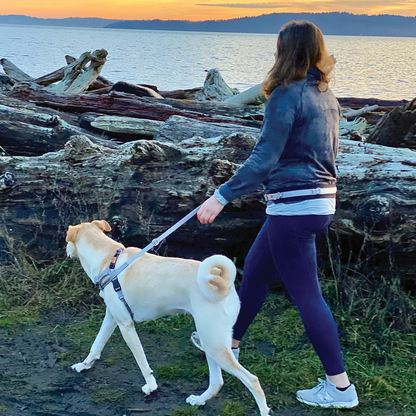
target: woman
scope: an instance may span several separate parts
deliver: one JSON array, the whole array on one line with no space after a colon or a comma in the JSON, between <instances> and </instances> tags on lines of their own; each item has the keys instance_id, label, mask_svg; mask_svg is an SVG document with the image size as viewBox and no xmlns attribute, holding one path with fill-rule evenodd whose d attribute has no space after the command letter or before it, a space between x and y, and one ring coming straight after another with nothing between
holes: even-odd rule
<instances>
[{"instance_id":1,"label":"woman","mask_svg":"<svg viewBox=\"0 0 416 416\"><path fill-rule=\"evenodd\" d=\"M268 99L259 141L244 164L229 181L222 185L199 209L198 218L202 224L212 223L226 203L255 190L261 183L265 186L268 216L245 261L243 280L239 290L241 310L234 328L232 346L237 357L239 342L264 302L268 287L268 277L277 273L290 296L298 308L307 334L324 367L327 376L314 389L297 391L297 400L310 405L337 408L351 408L359 404L357 394L345 371L336 323L322 296L318 280L315 238L317 233L324 231L331 221L335 210L336 178L335 158L337 153L340 110L336 99L328 87L328 75L336 62L326 53L322 32L313 24L305 21L292 21L283 27L278 36L276 61L262 86L263 93Z\"/></svg>"}]
</instances>

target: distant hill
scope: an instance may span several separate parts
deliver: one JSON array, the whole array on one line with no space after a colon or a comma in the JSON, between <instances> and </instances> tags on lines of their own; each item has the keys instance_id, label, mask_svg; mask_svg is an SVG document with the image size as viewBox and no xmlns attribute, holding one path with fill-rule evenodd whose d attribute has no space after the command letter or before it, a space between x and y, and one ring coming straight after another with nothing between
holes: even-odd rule
<instances>
[{"instance_id":1,"label":"distant hill","mask_svg":"<svg viewBox=\"0 0 416 416\"><path fill-rule=\"evenodd\" d=\"M135 20L118 22L107 25L108 28L141 29L164 30L232 32L255 33L278 33L281 26L292 20L307 20L314 23L327 35L352 35L375 36L401 36L416 37L416 17L409 17L390 15L379 15L375 16L363 15L356 15L348 13L337 13L276 13L252 17L247 17L228 20L195 22L183 21L139 20Z\"/></svg>"},{"instance_id":2,"label":"distant hill","mask_svg":"<svg viewBox=\"0 0 416 416\"><path fill-rule=\"evenodd\" d=\"M21 15L0 15L0 24L23 25L57 26L76 27L81 27L102 28L112 23L117 22L116 19L86 18L75 18L53 19L48 19L38 18Z\"/></svg>"},{"instance_id":3,"label":"distant hill","mask_svg":"<svg viewBox=\"0 0 416 416\"><path fill-rule=\"evenodd\" d=\"M278 33L281 26L291 20L305 19L315 23L327 35L390 36L399 36L416 37L416 17L408 17L392 15L380 15L374 16L332 12L330 13L276 13L252 17L248 17L226 20L214 20L198 22L167 20L132 20L122 21L94 18L43 19L16 15L0 16L0 24L42 25L57 26L107 28L118 29L176 30L181 31L233 32L248 33Z\"/></svg>"}]
</instances>

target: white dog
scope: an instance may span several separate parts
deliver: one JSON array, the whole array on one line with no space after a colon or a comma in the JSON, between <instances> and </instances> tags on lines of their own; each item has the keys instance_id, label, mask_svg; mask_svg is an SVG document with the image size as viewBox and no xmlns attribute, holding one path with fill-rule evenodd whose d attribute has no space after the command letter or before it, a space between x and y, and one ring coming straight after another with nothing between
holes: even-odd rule
<instances>
[{"instance_id":1,"label":"white dog","mask_svg":"<svg viewBox=\"0 0 416 416\"><path fill-rule=\"evenodd\" d=\"M223 384L221 368L238 377L246 386L254 396L262 416L267 416L269 412L264 393L257 378L240 365L231 351L232 329L238 315L240 304L234 285L236 270L233 262L224 256L216 255L208 258L202 262L177 258L162 257L146 253L119 275L120 284L127 303L131 309L137 322L151 320L164 315L188 311L193 316L202 346L206 354L210 376L208 389L200 396L190 395L186 401L192 405L202 405L217 394ZM100 357L103 347L118 324L122 335L137 361L146 383L141 390L148 395L158 387L145 355L130 314L110 283L100 293L107 305L106 314L99 332L86 359L81 363L73 365L72 369L78 372L89 369ZM124 246L106 236L103 232L112 230L107 222L102 220L69 227L67 234L67 255L79 259L84 270L93 282L95 277L108 267L116 251ZM117 259L117 267L138 252L138 248L126 248Z\"/></svg>"}]
</instances>

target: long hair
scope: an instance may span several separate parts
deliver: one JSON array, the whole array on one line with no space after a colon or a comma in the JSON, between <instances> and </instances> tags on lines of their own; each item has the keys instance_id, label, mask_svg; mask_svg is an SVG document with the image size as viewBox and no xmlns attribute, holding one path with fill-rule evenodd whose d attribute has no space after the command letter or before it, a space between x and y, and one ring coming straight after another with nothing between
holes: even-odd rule
<instances>
[{"instance_id":1,"label":"long hair","mask_svg":"<svg viewBox=\"0 0 416 416\"><path fill-rule=\"evenodd\" d=\"M279 86L288 84L289 82L302 80L306 75L308 70L312 67L317 67L320 73L320 77L318 84L320 91L327 91L329 79L328 75L335 64L335 60L327 54L322 33L318 27L310 22L301 20L299 21L292 21L283 26L278 36L276 58L275 62L262 85L262 92L267 99L274 89Z\"/></svg>"}]
</instances>

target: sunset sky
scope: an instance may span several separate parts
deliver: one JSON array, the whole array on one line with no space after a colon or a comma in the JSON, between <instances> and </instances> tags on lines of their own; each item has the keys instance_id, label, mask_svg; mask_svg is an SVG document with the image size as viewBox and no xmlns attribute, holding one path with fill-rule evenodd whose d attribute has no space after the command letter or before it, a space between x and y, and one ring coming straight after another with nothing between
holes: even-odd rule
<instances>
[{"instance_id":1,"label":"sunset sky","mask_svg":"<svg viewBox=\"0 0 416 416\"><path fill-rule=\"evenodd\" d=\"M273 1L261 0L114 0L41 0L37 1L29 0L10 1L0 0L0 15L17 14L46 18L83 17L97 17L113 19L133 20L135 19L190 20L194 21L216 19L225 19L281 12L318 12L343 11L358 14L393 14L407 16L416 16L416 0L294 0Z\"/></svg>"}]
</instances>

